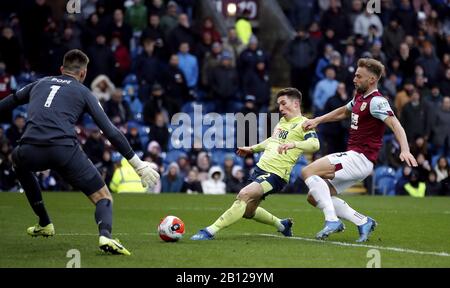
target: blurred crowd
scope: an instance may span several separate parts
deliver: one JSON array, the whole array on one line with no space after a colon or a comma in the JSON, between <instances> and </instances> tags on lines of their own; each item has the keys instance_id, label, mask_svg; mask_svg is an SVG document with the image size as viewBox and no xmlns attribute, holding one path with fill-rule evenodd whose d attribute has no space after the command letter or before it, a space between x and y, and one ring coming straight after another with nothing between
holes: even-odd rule
<instances>
[{"instance_id":1,"label":"blurred crowd","mask_svg":"<svg viewBox=\"0 0 450 288\"><path fill-rule=\"evenodd\" d=\"M202 104L204 112L233 112L254 113L271 111L271 55L262 48L257 36L261 31L253 30L246 9L236 20L236 24L221 35L215 27L212 17L198 18L194 0L165 1L161 0L81 0L81 13L56 17L54 7L44 0L0 1L0 99L29 83L47 75L58 75L62 57L68 50L78 48L86 52L90 60L85 84L99 100L112 122L123 131L133 148L144 159L153 163L162 175L161 183L150 192L176 192L222 194L239 192L258 158L237 159L232 150L196 149L174 149L170 140L173 129L169 119L177 112L192 113L192 103ZM368 13L362 0L278 0L297 34L285 46L284 55L290 67L291 84L303 92L303 110L315 116L326 113L348 102L353 94L352 78L359 57L372 57L381 61L388 68L379 88L390 101L405 129L414 155L419 159L420 167L402 176L409 181L415 173L428 185L435 173L436 189L426 194L448 194L448 163L450 135L450 16L448 4L442 0L381 0L380 13ZM84 149L114 192L140 191L134 175L89 117L82 117L77 126L77 133ZM11 163L11 152L23 132L26 121L26 107L21 107L11 112L0 115L0 191L20 190ZM348 122L324 124L320 127L321 151L314 157L345 150ZM387 132L378 164L402 170L402 164L398 161L399 145ZM37 173L44 190L69 190L73 189L51 170ZM306 162L302 158L293 172L288 192L300 192L299 170Z\"/></svg>"}]
</instances>

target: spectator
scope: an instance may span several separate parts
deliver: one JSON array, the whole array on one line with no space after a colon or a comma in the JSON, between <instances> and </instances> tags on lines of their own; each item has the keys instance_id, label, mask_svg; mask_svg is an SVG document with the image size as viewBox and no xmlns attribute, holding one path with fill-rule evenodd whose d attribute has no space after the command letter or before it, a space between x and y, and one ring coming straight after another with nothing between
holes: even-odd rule
<instances>
[{"instance_id":1,"label":"spectator","mask_svg":"<svg viewBox=\"0 0 450 288\"><path fill-rule=\"evenodd\" d=\"M186 79L188 88L191 90L195 89L197 85L199 76L199 68L197 58L193 55L189 53L190 49L189 43L186 42L182 42L179 47L179 51L177 55L179 59L179 68L183 73Z\"/></svg>"},{"instance_id":2,"label":"spectator","mask_svg":"<svg viewBox=\"0 0 450 288\"><path fill-rule=\"evenodd\" d=\"M111 181L109 187L112 193L146 193L147 189L142 186L140 178L136 173L133 168L128 162L125 158L122 158L118 164L115 170Z\"/></svg>"},{"instance_id":3,"label":"spectator","mask_svg":"<svg viewBox=\"0 0 450 288\"><path fill-rule=\"evenodd\" d=\"M427 111L426 107L421 99L421 94L415 89L411 96L410 102L405 105L402 111L400 121L406 133L409 143L411 143L418 137L422 137L426 135L427 123Z\"/></svg>"},{"instance_id":4,"label":"spectator","mask_svg":"<svg viewBox=\"0 0 450 288\"><path fill-rule=\"evenodd\" d=\"M228 32L227 37L222 40L223 42L223 50L231 51L232 55L232 66L236 68L236 63L239 56L245 48L245 46L242 42L237 36L236 28L232 27L228 29Z\"/></svg>"},{"instance_id":5,"label":"spectator","mask_svg":"<svg viewBox=\"0 0 450 288\"><path fill-rule=\"evenodd\" d=\"M17 85L16 80L14 76L9 74L6 72L7 68L5 64L5 63L0 60L0 100L4 98L15 91L17 89ZM11 119L6 119L8 120L4 122L10 122Z\"/></svg>"},{"instance_id":6,"label":"spectator","mask_svg":"<svg viewBox=\"0 0 450 288\"><path fill-rule=\"evenodd\" d=\"M443 95L440 90L439 86L437 84L433 84L429 95L428 97L423 97L425 104L427 107L429 113L435 111L440 108L441 104L442 106Z\"/></svg>"},{"instance_id":7,"label":"spectator","mask_svg":"<svg viewBox=\"0 0 450 288\"><path fill-rule=\"evenodd\" d=\"M235 163L234 162L234 155L230 153L231 154L226 154L225 159L224 157L223 168L224 176L223 180L226 184L232 177L232 171ZM221 165L222 165L222 163L218 163Z\"/></svg>"},{"instance_id":8,"label":"spectator","mask_svg":"<svg viewBox=\"0 0 450 288\"><path fill-rule=\"evenodd\" d=\"M209 171L208 175L208 179L206 180L201 181L202 188L204 194L209 194L216 195L225 194L226 192L226 186L224 182L223 181L223 177L224 177L222 169L218 166L213 166Z\"/></svg>"},{"instance_id":9,"label":"spectator","mask_svg":"<svg viewBox=\"0 0 450 288\"><path fill-rule=\"evenodd\" d=\"M410 0L400 0L400 4L394 13L393 17L399 19L399 23L408 35L414 35L417 31L418 26L417 25L417 17L415 12L410 2Z\"/></svg>"},{"instance_id":10,"label":"spectator","mask_svg":"<svg viewBox=\"0 0 450 288\"><path fill-rule=\"evenodd\" d=\"M107 27L107 33L108 39L111 39L113 35L117 35L120 37L121 41L129 51L130 47L130 42L133 34L133 30L131 26L127 24L124 20L124 15L122 10L120 9L116 9L113 13L113 20L111 24Z\"/></svg>"},{"instance_id":11,"label":"spectator","mask_svg":"<svg viewBox=\"0 0 450 288\"><path fill-rule=\"evenodd\" d=\"M425 196L426 190L426 186L425 182L420 181L418 171L414 168L409 176L409 181L404 185L404 189L407 193L407 195L418 198L422 198Z\"/></svg>"},{"instance_id":12,"label":"spectator","mask_svg":"<svg viewBox=\"0 0 450 288\"><path fill-rule=\"evenodd\" d=\"M246 117L248 114L252 114L256 116L258 114L259 110L256 104L256 97L252 95L246 95L244 99L244 106L240 112ZM254 145L251 142L250 135L254 135L253 132L254 127L250 127L250 125L249 121L245 121L244 128L244 135L245 139L244 140L244 146L249 146Z\"/></svg>"},{"instance_id":13,"label":"spectator","mask_svg":"<svg viewBox=\"0 0 450 288\"><path fill-rule=\"evenodd\" d=\"M91 14L90 15L86 21L86 22L82 27L82 34L81 38L82 44L85 49L94 45L95 43L96 36L99 34L104 33L104 28L100 22L99 15L95 12Z\"/></svg>"},{"instance_id":14,"label":"spectator","mask_svg":"<svg viewBox=\"0 0 450 288\"><path fill-rule=\"evenodd\" d=\"M249 42L248 47L240 54L238 63L239 63L238 68L240 75L244 75L248 71L253 70L257 62L261 60L265 62L266 69L270 68L269 67L269 58L266 52L259 47L258 40L255 35L251 35Z\"/></svg>"},{"instance_id":15,"label":"spectator","mask_svg":"<svg viewBox=\"0 0 450 288\"><path fill-rule=\"evenodd\" d=\"M199 194L203 193L203 191L201 183L198 179L198 173L197 169L193 169L191 170L190 170L186 178L183 183L181 190L181 192L183 192L189 194Z\"/></svg>"},{"instance_id":16,"label":"spectator","mask_svg":"<svg viewBox=\"0 0 450 288\"><path fill-rule=\"evenodd\" d=\"M235 68L231 64L231 55L228 51L224 51L220 57L220 65L214 68L208 73L210 88L211 97L217 104L217 112L228 112L227 108L228 103L236 98L239 90L239 76Z\"/></svg>"},{"instance_id":17,"label":"spectator","mask_svg":"<svg viewBox=\"0 0 450 288\"><path fill-rule=\"evenodd\" d=\"M10 75L17 75L20 73L22 53L21 48L19 40L14 33L13 28L6 26L2 28L2 34L0 37L0 59L4 61L6 66L6 72Z\"/></svg>"},{"instance_id":18,"label":"spectator","mask_svg":"<svg viewBox=\"0 0 450 288\"><path fill-rule=\"evenodd\" d=\"M186 80L182 70L178 67L179 65L179 59L177 54L171 54L168 67L164 72L162 81L166 89L167 99L172 99L178 107L182 107L186 102L194 100L189 93Z\"/></svg>"},{"instance_id":19,"label":"spectator","mask_svg":"<svg viewBox=\"0 0 450 288\"><path fill-rule=\"evenodd\" d=\"M156 141L161 147L162 151L167 151L170 137L169 131L167 125L167 123L164 116L162 112L157 112L155 115L155 119L154 123L150 126L149 139L149 141Z\"/></svg>"},{"instance_id":20,"label":"spectator","mask_svg":"<svg viewBox=\"0 0 450 288\"><path fill-rule=\"evenodd\" d=\"M115 76L114 81L116 85L120 85L125 77L130 71L131 67L131 57L129 51L126 46L122 44L121 39L119 35L113 34L111 41L111 48L115 61L115 70L113 75Z\"/></svg>"},{"instance_id":21,"label":"spectator","mask_svg":"<svg viewBox=\"0 0 450 288\"><path fill-rule=\"evenodd\" d=\"M109 188L109 185L112 179L114 171L114 164L112 160L112 158L111 151L107 150L103 151L102 161L96 164L96 166L105 182L105 183Z\"/></svg>"},{"instance_id":22,"label":"spectator","mask_svg":"<svg viewBox=\"0 0 450 288\"><path fill-rule=\"evenodd\" d=\"M410 100L410 98L415 89L411 79L406 79L403 84L403 89L398 92L395 98L395 107L397 115L397 117L401 119L401 113L403 108Z\"/></svg>"},{"instance_id":23,"label":"spectator","mask_svg":"<svg viewBox=\"0 0 450 288\"><path fill-rule=\"evenodd\" d=\"M163 16L164 12L164 5L163 0L153 0L149 1L145 1L146 7L147 5L148 14L151 15L158 15L159 17Z\"/></svg>"},{"instance_id":24,"label":"spectator","mask_svg":"<svg viewBox=\"0 0 450 288\"><path fill-rule=\"evenodd\" d=\"M173 162L169 165L167 173L161 177L161 184L162 186L161 191L162 193L173 192L175 193L180 192L183 184L183 179L179 174L179 169L178 165L174 162Z\"/></svg>"},{"instance_id":25,"label":"spectator","mask_svg":"<svg viewBox=\"0 0 450 288\"><path fill-rule=\"evenodd\" d=\"M110 100L112 93L116 90L115 86L111 81L107 75L101 74L96 77L92 82L90 87L92 92L100 102L104 104L105 102Z\"/></svg>"},{"instance_id":26,"label":"spectator","mask_svg":"<svg viewBox=\"0 0 450 288\"><path fill-rule=\"evenodd\" d=\"M106 45L106 38L104 34L97 34L95 44L88 48L88 55L90 60L89 67L90 71L86 79L86 83L90 84L94 78L101 74L107 75L110 79L114 79L114 75L115 61L114 55L109 46Z\"/></svg>"},{"instance_id":27,"label":"spectator","mask_svg":"<svg viewBox=\"0 0 450 288\"><path fill-rule=\"evenodd\" d=\"M186 153L182 153L178 158L177 161L180 171L180 175L183 179L187 177L188 177L189 172L193 169L192 168L190 164L188 156Z\"/></svg>"},{"instance_id":28,"label":"spectator","mask_svg":"<svg viewBox=\"0 0 450 288\"><path fill-rule=\"evenodd\" d=\"M423 52L421 57L416 60L416 64L424 68L424 73L429 82L435 83L439 80L442 73L439 58L435 54L433 46L430 41L425 41L423 45Z\"/></svg>"},{"instance_id":29,"label":"spectator","mask_svg":"<svg viewBox=\"0 0 450 288\"><path fill-rule=\"evenodd\" d=\"M129 6L126 10L126 16L125 14L126 23L128 23L131 27L135 33L140 33L146 28L147 24L147 19L148 15L147 8L142 2L141 0L133 0L133 5Z\"/></svg>"},{"instance_id":30,"label":"spectator","mask_svg":"<svg viewBox=\"0 0 450 288\"><path fill-rule=\"evenodd\" d=\"M426 196L439 196L441 193L441 183L437 182L437 177L435 171L430 171L429 175L428 173L428 178L426 182Z\"/></svg>"},{"instance_id":31,"label":"spectator","mask_svg":"<svg viewBox=\"0 0 450 288\"><path fill-rule=\"evenodd\" d=\"M122 89L116 89L113 93L111 99L105 103L104 108L105 112L111 120L116 126L120 126L131 120L131 111L128 103L123 98L123 93Z\"/></svg>"},{"instance_id":32,"label":"spectator","mask_svg":"<svg viewBox=\"0 0 450 288\"><path fill-rule=\"evenodd\" d=\"M450 196L450 168L447 171L447 175L449 175L445 179L441 180L441 195L444 196Z\"/></svg>"},{"instance_id":33,"label":"spectator","mask_svg":"<svg viewBox=\"0 0 450 288\"><path fill-rule=\"evenodd\" d=\"M88 130L89 135L86 141L83 146L84 151L88 157L93 163L95 165L102 162L103 158L103 153L105 150L105 142L103 138L100 129L94 124L92 124L85 129Z\"/></svg>"},{"instance_id":34,"label":"spectator","mask_svg":"<svg viewBox=\"0 0 450 288\"><path fill-rule=\"evenodd\" d=\"M417 170L419 179L420 181L424 182L428 179L428 175L432 169L430 164L427 159L426 159L424 154L420 153L416 157L418 165L415 169Z\"/></svg>"},{"instance_id":35,"label":"spectator","mask_svg":"<svg viewBox=\"0 0 450 288\"><path fill-rule=\"evenodd\" d=\"M246 9L245 8L242 15L238 16L238 18L235 24L235 28L237 33L237 36L244 45L250 44L249 43L249 41L252 35L253 35L253 31L252 26L249 20L250 10Z\"/></svg>"},{"instance_id":36,"label":"spectator","mask_svg":"<svg viewBox=\"0 0 450 288\"><path fill-rule=\"evenodd\" d=\"M24 115L22 114L17 114L14 120L14 122L8 130L6 130L6 136L13 147L16 147L24 132L26 123L26 119Z\"/></svg>"},{"instance_id":37,"label":"spectator","mask_svg":"<svg viewBox=\"0 0 450 288\"><path fill-rule=\"evenodd\" d=\"M133 122L128 122L127 132L125 136L130 144L131 148L137 153L141 152L142 154L143 148L143 144L141 143L141 139L140 137L138 128L139 128L138 124Z\"/></svg>"},{"instance_id":38,"label":"spectator","mask_svg":"<svg viewBox=\"0 0 450 288\"><path fill-rule=\"evenodd\" d=\"M155 124L155 117L157 113L162 113L163 117L164 123L168 123L174 113L178 112L180 108L174 100L166 96L163 88L158 82L152 85L152 90L150 98L145 102L143 109L143 114L144 122L148 125Z\"/></svg>"},{"instance_id":39,"label":"spectator","mask_svg":"<svg viewBox=\"0 0 450 288\"><path fill-rule=\"evenodd\" d=\"M445 70L444 80L441 82L440 83L440 89L443 95L450 95L450 67Z\"/></svg>"},{"instance_id":40,"label":"spectator","mask_svg":"<svg viewBox=\"0 0 450 288\"><path fill-rule=\"evenodd\" d=\"M177 26L178 22L178 16L177 12L178 6L176 2L174 1L169 1L167 5L167 9L166 14L161 17L161 24L160 26L166 40L169 36L169 33Z\"/></svg>"},{"instance_id":41,"label":"spectator","mask_svg":"<svg viewBox=\"0 0 450 288\"><path fill-rule=\"evenodd\" d=\"M6 156L2 154L0 154L0 191L18 191L19 189L19 184L16 178L12 163L11 157L11 153Z\"/></svg>"},{"instance_id":42,"label":"spectator","mask_svg":"<svg viewBox=\"0 0 450 288\"><path fill-rule=\"evenodd\" d=\"M435 115L432 120L430 124L431 137L431 142L435 147L436 150L442 150L443 154L447 155L450 144L450 129L448 129L450 126L450 96L445 96L443 99L442 106L439 110L435 111Z\"/></svg>"},{"instance_id":43,"label":"spectator","mask_svg":"<svg viewBox=\"0 0 450 288\"><path fill-rule=\"evenodd\" d=\"M146 38L143 42L143 46L144 50L136 59L134 65L134 70L138 79L139 83L139 96L140 100L144 103L146 102L151 92L151 87L157 82L159 82L161 76L160 73L162 66L159 59L154 55L155 44L154 40L150 38Z\"/></svg>"},{"instance_id":44,"label":"spectator","mask_svg":"<svg viewBox=\"0 0 450 288\"><path fill-rule=\"evenodd\" d=\"M240 190L246 186L246 181L245 181L243 168L241 166L235 165L232 169L232 177L226 182L227 192L232 193L239 193Z\"/></svg>"},{"instance_id":45,"label":"spectator","mask_svg":"<svg viewBox=\"0 0 450 288\"><path fill-rule=\"evenodd\" d=\"M320 131L323 136L323 141L322 143L324 147L320 147L323 149L323 155L331 154L337 152L346 150L346 146L348 134L349 119L338 122L331 122L323 124ZM349 96L348 96L345 84L341 82L338 85L337 90L334 96L328 99L325 105L324 110L325 114L345 105L349 102Z\"/></svg>"},{"instance_id":46,"label":"spectator","mask_svg":"<svg viewBox=\"0 0 450 288\"><path fill-rule=\"evenodd\" d=\"M334 29L337 39L344 39L348 36L351 29L351 23L349 23L346 13L341 9L341 5L340 1L330 1L330 7L322 16L320 25L324 31L330 28Z\"/></svg>"},{"instance_id":47,"label":"spectator","mask_svg":"<svg viewBox=\"0 0 450 288\"><path fill-rule=\"evenodd\" d=\"M247 95L254 95L256 99L255 105L260 109L269 105L270 98L271 94L271 83L269 74L267 68L266 63L263 58L257 58L255 66L253 70L247 70L243 76L243 92Z\"/></svg>"},{"instance_id":48,"label":"spectator","mask_svg":"<svg viewBox=\"0 0 450 288\"><path fill-rule=\"evenodd\" d=\"M446 157L442 156L438 159L436 166L434 167L434 171L436 174L437 179L435 180L438 182L440 182L444 179L448 177L448 173L449 165Z\"/></svg>"},{"instance_id":49,"label":"spectator","mask_svg":"<svg viewBox=\"0 0 450 288\"><path fill-rule=\"evenodd\" d=\"M163 170L163 160L161 156L161 148L160 144L156 141L152 140L154 141L150 141L147 147L147 151L144 155L145 158L149 158L146 161L152 162L156 164L159 168L160 174Z\"/></svg>"},{"instance_id":50,"label":"spectator","mask_svg":"<svg viewBox=\"0 0 450 288\"><path fill-rule=\"evenodd\" d=\"M317 65L315 69L315 77L316 81L319 81L325 78L325 68L330 65L330 60L332 55L334 51L333 46L329 44L326 44L323 51L323 56L319 59Z\"/></svg>"},{"instance_id":51,"label":"spectator","mask_svg":"<svg viewBox=\"0 0 450 288\"><path fill-rule=\"evenodd\" d=\"M199 181L203 182L203 181L208 179L208 174L210 170L211 166L210 158L208 154L204 151L200 151L202 152L199 152L197 157L196 160L196 165L199 171L199 176L198 174Z\"/></svg>"},{"instance_id":52,"label":"spectator","mask_svg":"<svg viewBox=\"0 0 450 288\"><path fill-rule=\"evenodd\" d=\"M386 165L392 167L396 169L401 168L402 164L401 160L399 159L400 151L400 146L399 144L393 135L390 135L387 139L383 141L383 144L379 155L378 162L381 164ZM402 188L404 186L401 186L401 190ZM408 175L405 175L405 177L404 178Z\"/></svg>"},{"instance_id":53,"label":"spectator","mask_svg":"<svg viewBox=\"0 0 450 288\"><path fill-rule=\"evenodd\" d=\"M311 100L309 96L310 85L312 78L312 66L316 58L316 48L311 41L308 34L304 28L299 28L295 37L288 45L284 55L287 61L290 65L290 78L291 86L296 88L303 93L303 105L308 110L311 105Z\"/></svg>"},{"instance_id":54,"label":"spectator","mask_svg":"<svg viewBox=\"0 0 450 288\"><path fill-rule=\"evenodd\" d=\"M154 40L155 44L154 50L154 54L158 59L163 60L168 56L168 51L165 51L166 46L164 34L161 28L160 21L160 16L157 14L150 14L148 22L148 26L143 30L141 37L141 45L145 39L149 38Z\"/></svg>"},{"instance_id":55,"label":"spectator","mask_svg":"<svg viewBox=\"0 0 450 288\"><path fill-rule=\"evenodd\" d=\"M214 23L212 18L208 16L203 19L203 21L200 33L201 35L205 33L209 33L211 35L213 43L214 42L220 42L222 41L220 33L218 32L214 26Z\"/></svg>"},{"instance_id":56,"label":"spectator","mask_svg":"<svg viewBox=\"0 0 450 288\"><path fill-rule=\"evenodd\" d=\"M336 74L335 69L331 66L327 66L325 69L326 78L318 82L314 90L313 100L315 112L315 115L319 116L323 114L323 110L328 99L335 95L338 85L338 81L335 80Z\"/></svg>"},{"instance_id":57,"label":"spectator","mask_svg":"<svg viewBox=\"0 0 450 288\"><path fill-rule=\"evenodd\" d=\"M357 16L355 20L353 30L355 34L360 34L365 37L369 36L369 27L373 24L376 28L376 37L381 37L383 34L383 27L382 23L380 19L377 15L370 12L369 13L369 9L365 9L363 13Z\"/></svg>"},{"instance_id":58,"label":"spectator","mask_svg":"<svg viewBox=\"0 0 450 288\"><path fill-rule=\"evenodd\" d=\"M399 20L394 17L389 20L389 25L385 30L382 41L383 42L384 50L385 50L388 57L391 58L397 55L397 51L404 38L405 34L404 30L403 29L399 24Z\"/></svg>"},{"instance_id":59,"label":"spectator","mask_svg":"<svg viewBox=\"0 0 450 288\"><path fill-rule=\"evenodd\" d=\"M208 88L210 86L208 82L210 73L217 67L221 64L222 57L223 53L222 54L223 49L221 44L219 43L221 42L214 42L211 47L211 51L207 52L205 56L204 57L203 61L201 61L201 81L202 87ZM229 54L228 58L232 58L230 53L227 53Z\"/></svg>"},{"instance_id":60,"label":"spectator","mask_svg":"<svg viewBox=\"0 0 450 288\"><path fill-rule=\"evenodd\" d=\"M196 39L195 35L190 25L189 19L186 14L180 14L178 17L178 25L170 31L167 40L169 48L172 53L176 53L181 43L188 43L191 50L195 55Z\"/></svg>"},{"instance_id":61,"label":"spectator","mask_svg":"<svg viewBox=\"0 0 450 288\"><path fill-rule=\"evenodd\" d=\"M414 72L415 62L417 58L411 53L411 49L409 45L405 42L404 42L400 44L398 53L399 55L400 69L404 78L412 78L414 74Z\"/></svg>"}]
</instances>

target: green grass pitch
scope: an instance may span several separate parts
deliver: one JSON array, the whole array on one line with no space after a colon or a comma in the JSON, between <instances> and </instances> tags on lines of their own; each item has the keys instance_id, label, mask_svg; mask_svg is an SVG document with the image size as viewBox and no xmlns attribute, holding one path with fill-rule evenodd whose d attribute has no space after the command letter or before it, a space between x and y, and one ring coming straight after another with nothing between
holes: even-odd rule
<instances>
[{"instance_id":1,"label":"green grass pitch","mask_svg":"<svg viewBox=\"0 0 450 288\"><path fill-rule=\"evenodd\" d=\"M132 252L132 256L115 256L102 254L98 248L97 228L94 222L94 207L82 193L43 193L46 205L56 229L56 235L52 238L30 238L25 231L27 227L35 224L36 219L23 194L15 193L0 193L0 267L65 267L70 259L66 255L70 249L79 249L82 267L229 267L233 268L310 267L357 267L364 268L371 259L370 249L379 250L381 267L450 267L450 198L426 198L351 196L342 197L354 208L375 218L379 225L368 243L360 244L354 243L358 236L357 229L353 224L345 222L347 229L342 233L333 235L326 241L313 240L314 234L322 228L323 219L322 212L311 207L305 202L305 195L272 195L261 205L281 218L292 217L294 221L294 238L285 238L272 227L245 219L220 232L214 241L204 241L196 242L189 239L197 230L212 223L233 201L234 195L215 196L175 194L153 195L115 195L113 235L117 238ZM161 241L156 233L159 220L166 215L176 215L185 222L186 232L183 239L176 243L166 243Z\"/></svg>"}]
</instances>

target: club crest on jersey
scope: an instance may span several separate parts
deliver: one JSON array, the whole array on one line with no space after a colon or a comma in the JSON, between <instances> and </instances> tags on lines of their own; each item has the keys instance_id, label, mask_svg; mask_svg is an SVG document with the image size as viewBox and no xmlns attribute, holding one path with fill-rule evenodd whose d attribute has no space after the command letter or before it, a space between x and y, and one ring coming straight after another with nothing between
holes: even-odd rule
<instances>
[{"instance_id":1,"label":"club crest on jersey","mask_svg":"<svg viewBox=\"0 0 450 288\"><path fill-rule=\"evenodd\" d=\"M363 102L360 107L360 111L364 111L367 106L367 102Z\"/></svg>"}]
</instances>

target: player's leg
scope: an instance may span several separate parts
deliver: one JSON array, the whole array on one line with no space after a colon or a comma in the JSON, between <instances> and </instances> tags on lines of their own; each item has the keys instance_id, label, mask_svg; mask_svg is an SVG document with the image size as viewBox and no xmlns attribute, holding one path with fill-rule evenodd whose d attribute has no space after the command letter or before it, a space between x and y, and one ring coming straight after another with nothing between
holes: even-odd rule
<instances>
[{"instance_id":1,"label":"player's leg","mask_svg":"<svg viewBox=\"0 0 450 288\"><path fill-rule=\"evenodd\" d=\"M334 178L336 167L330 161L327 156L326 156L317 160L305 167L302 171L302 176L309 189L308 197L308 201L313 204L318 208L321 209L325 217L325 227L315 237L319 239L323 239L327 237L332 233L343 231L345 227L342 222L338 218L331 198L329 186L324 179L330 179Z\"/></svg>"},{"instance_id":2,"label":"player's leg","mask_svg":"<svg viewBox=\"0 0 450 288\"><path fill-rule=\"evenodd\" d=\"M15 173L25 192L27 199L35 214L38 216L39 220L38 224L27 229L27 233L32 236L42 236L46 237L55 235L55 230L53 225L46 210L42 196L41 190L38 182L34 174L31 169L35 166L41 166L40 160L43 153L39 153L39 151L32 151L32 146L28 145L20 145L14 149L12 157ZM33 157L27 156L28 155L33 155Z\"/></svg>"},{"instance_id":3,"label":"player's leg","mask_svg":"<svg viewBox=\"0 0 450 288\"><path fill-rule=\"evenodd\" d=\"M274 191L281 191L285 184L286 184L281 178L274 174L270 174L270 176L266 177L258 177L256 180L261 186L263 190L264 194L260 197L249 202L247 204L246 210L244 214L244 218L251 219L264 224L274 226L279 232L288 237L292 236L292 228L293 223L292 219L281 219L272 214L263 208L259 206L262 200Z\"/></svg>"},{"instance_id":4,"label":"player's leg","mask_svg":"<svg viewBox=\"0 0 450 288\"><path fill-rule=\"evenodd\" d=\"M116 240L112 239L113 209L113 199L104 181L95 167L79 147L66 147L71 153L65 152L70 155L70 161L63 161L57 170L63 177L67 181L73 186L81 190L91 201L96 206L94 215L99 233L99 246L101 250L115 254L130 255L130 252ZM60 149L55 151L55 155L62 152Z\"/></svg>"},{"instance_id":5,"label":"player's leg","mask_svg":"<svg viewBox=\"0 0 450 288\"><path fill-rule=\"evenodd\" d=\"M338 195L357 182L367 177L372 172L373 164L362 154L350 151L340 157L336 157L332 162L340 161L342 168L335 172L335 176L333 179L327 180L331 193L333 203L336 213L339 218L347 220L355 224L358 228L360 236L359 242L363 242L367 240L369 235L375 228L377 224L373 219L362 214L356 211L343 200L338 197Z\"/></svg>"},{"instance_id":6,"label":"player's leg","mask_svg":"<svg viewBox=\"0 0 450 288\"><path fill-rule=\"evenodd\" d=\"M198 233L191 237L191 240L206 240L213 239L214 235L221 230L235 223L243 217L246 211L247 206L250 202L250 206L254 202L261 198L263 194L263 190L260 184L255 182L253 182L246 186L240 191L231 207L226 211L211 225L199 231Z\"/></svg>"}]
</instances>

